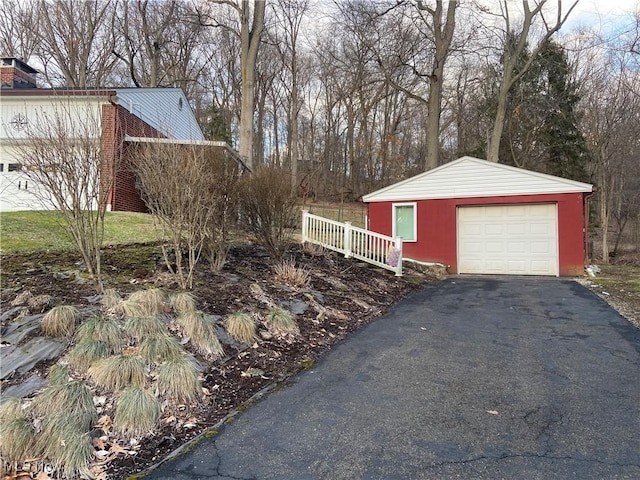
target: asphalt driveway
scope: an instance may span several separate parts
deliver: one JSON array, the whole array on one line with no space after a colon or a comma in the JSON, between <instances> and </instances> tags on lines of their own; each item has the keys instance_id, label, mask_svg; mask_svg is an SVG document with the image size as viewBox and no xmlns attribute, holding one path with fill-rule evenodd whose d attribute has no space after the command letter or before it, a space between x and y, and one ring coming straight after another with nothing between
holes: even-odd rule
<instances>
[{"instance_id":1,"label":"asphalt driveway","mask_svg":"<svg viewBox=\"0 0 640 480\"><path fill-rule=\"evenodd\" d=\"M187 453L155 470L149 478L186 479L528 479L640 479L640 332L584 287L570 280L531 278L453 278L423 289L394 307L389 314L364 327L325 356L316 366L293 379L288 387L275 391L227 424L215 437L201 441Z\"/></svg>"}]
</instances>

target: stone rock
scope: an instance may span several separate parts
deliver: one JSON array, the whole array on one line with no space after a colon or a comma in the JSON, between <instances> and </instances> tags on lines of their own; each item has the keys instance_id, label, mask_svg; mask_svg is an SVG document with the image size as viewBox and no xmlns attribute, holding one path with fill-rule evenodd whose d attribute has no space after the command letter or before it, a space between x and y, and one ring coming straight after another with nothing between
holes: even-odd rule
<instances>
[{"instance_id":1,"label":"stone rock","mask_svg":"<svg viewBox=\"0 0 640 480\"><path fill-rule=\"evenodd\" d=\"M19 384L13 385L3 390L0 399L0 404L10 398L24 398L29 396L33 393L43 388L47 385L47 381L37 374L33 374Z\"/></svg>"},{"instance_id":2,"label":"stone rock","mask_svg":"<svg viewBox=\"0 0 640 480\"><path fill-rule=\"evenodd\" d=\"M42 337L35 337L24 345L20 346L8 346L0 349L0 379L4 380L16 373L24 374L32 369L38 362L52 359L58 357L66 348L69 342L65 339L57 339Z\"/></svg>"},{"instance_id":3,"label":"stone rock","mask_svg":"<svg viewBox=\"0 0 640 480\"><path fill-rule=\"evenodd\" d=\"M302 315L308 310L309 306L306 302L298 299L292 299L294 300L282 302L284 307L288 309L292 313L296 315Z\"/></svg>"},{"instance_id":4,"label":"stone rock","mask_svg":"<svg viewBox=\"0 0 640 480\"><path fill-rule=\"evenodd\" d=\"M22 311L27 309L22 306L17 306L8 310L1 315L0 316L0 322L4 323L12 320L19 316Z\"/></svg>"},{"instance_id":5,"label":"stone rock","mask_svg":"<svg viewBox=\"0 0 640 480\"><path fill-rule=\"evenodd\" d=\"M42 314L38 314L34 315L27 315L13 322L2 329L2 340L3 344L17 345L29 334L40 327L41 321L44 315Z\"/></svg>"}]
</instances>

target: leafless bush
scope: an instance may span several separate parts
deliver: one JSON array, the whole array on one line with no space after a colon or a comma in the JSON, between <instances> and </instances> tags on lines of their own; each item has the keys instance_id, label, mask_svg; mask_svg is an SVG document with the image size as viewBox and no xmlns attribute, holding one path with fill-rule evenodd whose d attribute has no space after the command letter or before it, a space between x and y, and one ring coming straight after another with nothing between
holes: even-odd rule
<instances>
[{"instance_id":1,"label":"leafless bush","mask_svg":"<svg viewBox=\"0 0 640 480\"><path fill-rule=\"evenodd\" d=\"M295 192L291 185L290 176L282 168L264 166L244 177L241 201L243 217L243 222L242 226L255 236L257 241L264 246L272 257L277 259L281 258L287 245L291 241L298 217Z\"/></svg>"},{"instance_id":2,"label":"leafless bush","mask_svg":"<svg viewBox=\"0 0 640 480\"><path fill-rule=\"evenodd\" d=\"M84 105L61 99L55 108L38 112L29 122L23 134L18 134L9 141L15 158L22 166L21 172L35 185L30 191L44 207L59 210L63 216L65 225L87 268L90 277L102 292L101 249L104 233L104 218L108 197L117 166L103 153L101 142L100 111L98 106L88 102Z\"/></svg>"},{"instance_id":3,"label":"leafless bush","mask_svg":"<svg viewBox=\"0 0 640 480\"><path fill-rule=\"evenodd\" d=\"M143 199L156 220L156 224L161 228L165 241L163 252L167 267L177 278L181 289L192 289L194 270L202 255L206 255L214 268L221 268L226 255L230 228L233 224L237 194L237 183L240 165L220 148L191 145L178 145L159 140L145 145L136 156L133 167L138 176ZM186 253L186 264L183 258L183 252Z\"/></svg>"},{"instance_id":4,"label":"leafless bush","mask_svg":"<svg viewBox=\"0 0 640 480\"><path fill-rule=\"evenodd\" d=\"M279 264L275 265L275 280L295 287L307 287L309 284L309 273L306 269L296 266L295 260L291 259L281 261Z\"/></svg>"}]
</instances>

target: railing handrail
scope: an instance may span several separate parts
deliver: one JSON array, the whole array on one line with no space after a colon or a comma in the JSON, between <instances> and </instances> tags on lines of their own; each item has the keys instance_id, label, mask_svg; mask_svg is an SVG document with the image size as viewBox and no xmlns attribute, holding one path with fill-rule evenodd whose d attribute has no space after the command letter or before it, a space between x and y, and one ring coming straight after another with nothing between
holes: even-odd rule
<instances>
[{"instance_id":1,"label":"railing handrail","mask_svg":"<svg viewBox=\"0 0 640 480\"><path fill-rule=\"evenodd\" d=\"M312 214L304 209L302 221L302 241L317 244L343 254L347 257L353 257L395 272L396 276L402 276L402 240L358 227L352 226L350 222L343 223ZM314 230L315 236L309 231L309 222L314 222ZM391 264L389 257L394 258L395 265ZM318 227L321 231L321 235L317 235ZM357 236L364 236L364 241Z\"/></svg>"}]
</instances>

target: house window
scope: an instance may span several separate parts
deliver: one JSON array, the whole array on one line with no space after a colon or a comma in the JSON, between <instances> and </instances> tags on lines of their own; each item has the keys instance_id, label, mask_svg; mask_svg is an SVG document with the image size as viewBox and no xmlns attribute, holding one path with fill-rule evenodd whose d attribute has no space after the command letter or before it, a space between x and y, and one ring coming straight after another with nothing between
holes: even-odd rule
<instances>
[{"instance_id":1,"label":"house window","mask_svg":"<svg viewBox=\"0 0 640 480\"><path fill-rule=\"evenodd\" d=\"M400 237L403 241L410 242L415 242L417 239L417 217L416 212L417 210L416 203L400 203L393 205L393 237Z\"/></svg>"},{"instance_id":2,"label":"house window","mask_svg":"<svg viewBox=\"0 0 640 480\"><path fill-rule=\"evenodd\" d=\"M0 163L0 172L4 172L4 164L2 163Z\"/></svg>"},{"instance_id":3,"label":"house window","mask_svg":"<svg viewBox=\"0 0 640 480\"><path fill-rule=\"evenodd\" d=\"M9 163L8 166L8 172L16 172L21 170L21 164L17 163Z\"/></svg>"}]
</instances>

